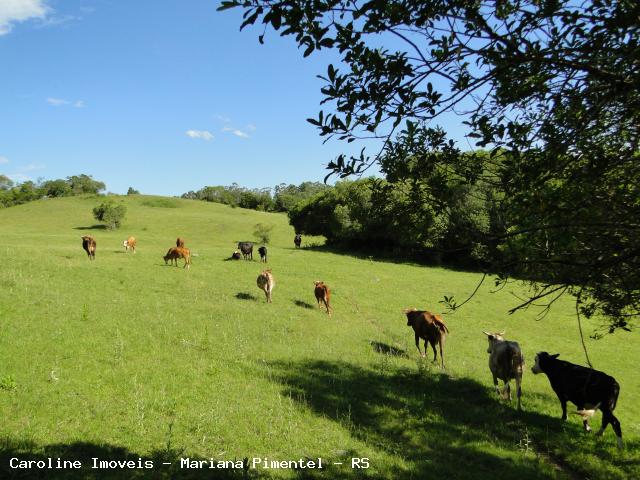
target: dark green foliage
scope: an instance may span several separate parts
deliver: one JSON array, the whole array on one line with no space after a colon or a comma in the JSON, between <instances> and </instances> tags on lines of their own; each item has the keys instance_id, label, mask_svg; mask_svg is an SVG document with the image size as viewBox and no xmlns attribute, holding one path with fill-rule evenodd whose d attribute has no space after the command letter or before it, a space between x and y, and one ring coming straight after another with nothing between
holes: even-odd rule
<instances>
[{"instance_id":1,"label":"dark green foliage","mask_svg":"<svg viewBox=\"0 0 640 480\"><path fill-rule=\"evenodd\" d=\"M99 181L94 180L90 175L80 174L82 175L68 177L67 181L74 195L83 194L96 194L105 189L106 187L104 183Z\"/></svg>"},{"instance_id":2,"label":"dark green foliage","mask_svg":"<svg viewBox=\"0 0 640 480\"><path fill-rule=\"evenodd\" d=\"M93 208L93 214L95 219L106 224L108 229L115 229L119 228L126 214L126 206L122 204L117 204L111 200L107 200Z\"/></svg>"},{"instance_id":3,"label":"dark green foliage","mask_svg":"<svg viewBox=\"0 0 640 480\"><path fill-rule=\"evenodd\" d=\"M127 195L139 195L140 193L140 192L132 187L129 187L127 191Z\"/></svg>"},{"instance_id":4,"label":"dark green foliage","mask_svg":"<svg viewBox=\"0 0 640 480\"><path fill-rule=\"evenodd\" d=\"M514 275L542 281L537 293L516 308L525 307L534 302L550 305L565 291L575 296L577 310L586 316L605 314L608 331L632 328L640 314L640 190L639 144L640 140L640 3L627 0L601 0L590 2L519 0L492 1L388 0L281 0L226 0L219 9L244 8L243 27L261 22L285 36L292 35L305 56L323 48L335 48L342 58L339 66L329 65L324 76L323 103L331 109L309 119L321 136L350 142L371 137L383 140L383 149L375 155L339 156L328 165L330 172L345 177L378 163L390 182L407 185L409 197L426 191L438 213L448 211L451 218L488 202L494 205L487 218L469 215L446 233L454 243L482 240L479 254L489 259L492 270L501 272L500 285ZM479 155L461 152L436 124L441 113L463 111L468 136L491 153ZM469 185L462 201L456 183ZM382 42L396 49L376 48Z\"/></svg>"}]
</instances>

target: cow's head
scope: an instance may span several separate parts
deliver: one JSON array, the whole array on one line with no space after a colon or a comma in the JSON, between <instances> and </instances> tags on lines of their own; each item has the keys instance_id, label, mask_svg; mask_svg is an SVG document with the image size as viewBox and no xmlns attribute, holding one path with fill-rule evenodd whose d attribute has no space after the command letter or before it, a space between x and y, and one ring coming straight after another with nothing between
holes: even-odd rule
<instances>
[{"instance_id":1,"label":"cow's head","mask_svg":"<svg viewBox=\"0 0 640 480\"><path fill-rule=\"evenodd\" d=\"M407 316L407 326L412 326L414 323L414 317L411 313L416 311L416 309L412 307L413 308L406 308L401 311Z\"/></svg>"},{"instance_id":2,"label":"cow's head","mask_svg":"<svg viewBox=\"0 0 640 480\"><path fill-rule=\"evenodd\" d=\"M487 353L492 353L495 343L500 341L504 341L504 335L506 331L491 333L485 331L483 332L486 336L487 334L488 342L488 346Z\"/></svg>"},{"instance_id":3,"label":"cow's head","mask_svg":"<svg viewBox=\"0 0 640 480\"><path fill-rule=\"evenodd\" d=\"M559 354L550 355L546 352L540 352L536 354L534 365L533 365L531 370L535 374L543 373L546 369L547 365L554 359L558 358Z\"/></svg>"}]
</instances>

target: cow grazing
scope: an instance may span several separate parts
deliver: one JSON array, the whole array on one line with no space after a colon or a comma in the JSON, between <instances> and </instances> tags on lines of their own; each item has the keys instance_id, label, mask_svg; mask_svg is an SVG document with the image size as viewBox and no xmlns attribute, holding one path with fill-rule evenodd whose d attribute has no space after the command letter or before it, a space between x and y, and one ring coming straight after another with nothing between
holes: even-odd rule
<instances>
[{"instance_id":1,"label":"cow grazing","mask_svg":"<svg viewBox=\"0 0 640 480\"><path fill-rule=\"evenodd\" d=\"M239 242L237 247L241 252L245 260L251 260L253 259L252 255L253 249L253 242Z\"/></svg>"},{"instance_id":2,"label":"cow grazing","mask_svg":"<svg viewBox=\"0 0 640 480\"><path fill-rule=\"evenodd\" d=\"M302 237L300 234L296 234L294 238L294 243L296 248L300 248L302 239Z\"/></svg>"},{"instance_id":3,"label":"cow grazing","mask_svg":"<svg viewBox=\"0 0 640 480\"><path fill-rule=\"evenodd\" d=\"M178 267L178 258L182 258L186 261L183 267L189 269L191 264L191 257L190 250L185 247L171 247L163 258L166 264L168 263L173 264L175 261L175 266Z\"/></svg>"},{"instance_id":4,"label":"cow grazing","mask_svg":"<svg viewBox=\"0 0 640 480\"><path fill-rule=\"evenodd\" d=\"M267 249L265 246L261 246L258 250L259 254L260 254L261 262L267 263Z\"/></svg>"},{"instance_id":5,"label":"cow grazing","mask_svg":"<svg viewBox=\"0 0 640 480\"><path fill-rule=\"evenodd\" d=\"M81 236L82 240L82 244L83 248L86 252L90 260L95 260L96 242L93 236L89 235Z\"/></svg>"},{"instance_id":6,"label":"cow grazing","mask_svg":"<svg viewBox=\"0 0 640 480\"><path fill-rule=\"evenodd\" d=\"M314 289L314 293L318 304L318 308L322 308L320 302L322 302L326 308L327 314L331 315L330 298L330 290L327 285L320 281L314 281L315 288Z\"/></svg>"},{"instance_id":7,"label":"cow grazing","mask_svg":"<svg viewBox=\"0 0 640 480\"><path fill-rule=\"evenodd\" d=\"M241 256L241 254L239 250L235 250L231 257L232 260L240 260Z\"/></svg>"},{"instance_id":8,"label":"cow grazing","mask_svg":"<svg viewBox=\"0 0 640 480\"><path fill-rule=\"evenodd\" d=\"M176 247L180 247L179 248L185 247L185 241L183 238L179 237L177 237L176 242Z\"/></svg>"},{"instance_id":9,"label":"cow grazing","mask_svg":"<svg viewBox=\"0 0 640 480\"><path fill-rule=\"evenodd\" d=\"M407 317L408 322L407 325L413 328L415 335L415 342L419 352L423 357L426 356L427 342L431 345L434 353L433 361L437 360L436 345L437 343L439 346L442 368L445 368L445 364L443 352L446 334L450 332L440 316L431 313L427 311L420 311L413 308L403 310ZM420 351L419 341L422 337L424 341L424 353Z\"/></svg>"},{"instance_id":10,"label":"cow grazing","mask_svg":"<svg viewBox=\"0 0 640 480\"><path fill-rule=\"evenodd\" d=\"M132 250L132 251L135 255L135 250L137 242L136 238L132 236L131 235L128 239L123 241L123 245L126 251Z\"/></svg>"},{"instance_id":11,"label":"cow grazing","mask_svg":"<svg viewBox=\"0 0 640 480\"><path fill-rule=\"evenodd\" d=\"M511 401L510 380L514 379L516 383L518 403L517 409L521 411L521 387L524 364L524 358L518 343L511 341L506 341L503 336L505 332L497 333L493 333L483 332L488 338L489 367L493 376L493 380L496 392L500 397L501 393L498 386L498 378L504 381L504 392L509 401Z\"/></svg>"},{"instance_id":12,"label":"cow grazing","mask_svg":"<svg viewBox=\"0 0 640 480\"><path fill-rule=\"evenodd\" d=\"M264 291L267 299L268 304L273 302L271 297L272 291L275 285L274 277L273 277L271 269L269 269L261 272L257 278L257 285L260 289Z\"/></svg>"},{"instance_id":13,"label":"cow grazing","mask_svg":"<svg viewBox=\"0 0 640 480\"><path fill-rule=\"evenodd\" d=\"M621 449L623 445L622 440L621 425L617 418L613 415L620 389L619 385L614 378L600 371L577 365L558 359L559 354L551 355L546 352L541 352L536 355L532 373L537 374L542 373L546 374L554 391L560 401L562 409L562 420L567 420L567 401L574 403L578 409L578 414L582 416L585 430L590 431L588 420L599 407L602 412L602 427L596 434L601 436L610 422L617 437L617 446Z\"/></svg>"}]
</instances>

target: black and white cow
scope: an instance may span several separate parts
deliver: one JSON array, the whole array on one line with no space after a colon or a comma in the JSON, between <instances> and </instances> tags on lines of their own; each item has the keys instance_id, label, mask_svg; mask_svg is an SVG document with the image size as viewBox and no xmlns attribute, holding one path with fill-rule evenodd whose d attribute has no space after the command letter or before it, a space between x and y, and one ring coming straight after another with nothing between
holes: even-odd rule
<instances>
[{"instance_id":1,"label":"black and white cow","mask_svg":"<svg viewBox=\"0 0 640 480\"><path fill-rule=\"evenodd\" d=\"M620 423L617 418L613 415L620 389L619 385L614 378L602 372L574 364L558 359L559 354L551 355L546 352L540 352L536 356L532 370L533 374L545 373L550 381L551 386L561 403L563 420L567 419L567 401L574 403L578 409L578 414L582 417L585 430L590 431L588 421L598 408L602 411L603 417L601 429L595 435L601 435L610 422L617 437L618 448L622 448L622 436Z\"/></svg>"}]
</instances>

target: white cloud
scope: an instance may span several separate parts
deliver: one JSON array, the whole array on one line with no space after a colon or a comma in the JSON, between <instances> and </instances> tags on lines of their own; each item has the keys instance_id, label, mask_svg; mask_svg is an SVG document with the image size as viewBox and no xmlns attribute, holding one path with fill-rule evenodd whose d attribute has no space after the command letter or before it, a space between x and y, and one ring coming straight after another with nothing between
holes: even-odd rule
<instances>
[{"instance_id":1,"label":"white cloud","mask_svg":"<svg viewBox=\"0 0 640 480\"><path fill-rule=\"evenodd\" d=\"M32 180L33 179L28 176L20 173L17 173L13 174L7 174L6 176L16 183L19 183Z\"/></svg>"},{"instance_id":2,"label":"white cloud","mask_svg":"<svg viewBox=\"0 0 640 480\"><path fill-rule=\"evenodd\" d=\"M9 159L7 157L1 156L0 157L0 165L4 164L8 164L9 163Z\"/></svg>"},{"instance_id":3,"label":"white cloud","mask_svg":"<svg viewBox=\"0 0 640 480\"><path fill-rule=\"evenodd\" d=\"M45 169L47 165L39 164L34 164L32 163L18 169L22 172L29 172L31 171Z\"/></svg>"},{"instance_id":4,"label":"white cloud","mask_svg":"<svg viewBox=\"0 0 640 480\"><path fill-rule=\"evenodd\" d=\"M55 107L66 106L70 105L76 108L83 108L85 105L84 101L80 100L71 101L69 100L52 97L47 97L46 102Z\"/></svg>"},{"instance_id":5,"label":"white cloud","mask_svg":"<svg viewBox=\"0 0 640 480\"><path fill-rule=\"evenodd\" d=\"M189 130L184 133L191 138L195 138L202 139L206 141L212 140L215 137L209 131L205 130Z\"/></svg>"},{"instance_id":6,"label":"white cloud","mask_svg":"<svg viewBox=\"0 0 640 480\"><path fill-rule=\"evenodd\" d=\"M228 132L229 132L241 138L249 138L249 135L245 132L241 131L241 130L230 127L224 127L221 131Z\"/></svg>"},{"instance_id":7,"label":"white cloud","mask_svg":"<svg viewBox=\"0 0 640 480\"><path fill-rule=\"evenodd\" d=\"M217 114L216 113L215 118L218 120L223 122L224 123L230 123L231 121L231 119L227 117Z\"/></svg>"},{"instance_id":8,"label":"white cloud","mask_svg":"<svg viewBox=\"0 0 640 480\"><path fill-rule=\"evenodd\" d=\"M0 0L0 36L7 34L11 31L14 23L36 18L39 19L44 19L49 11L49 7L46 5L45 0Z\"/></svg>"}]
</instances>

